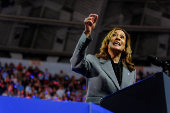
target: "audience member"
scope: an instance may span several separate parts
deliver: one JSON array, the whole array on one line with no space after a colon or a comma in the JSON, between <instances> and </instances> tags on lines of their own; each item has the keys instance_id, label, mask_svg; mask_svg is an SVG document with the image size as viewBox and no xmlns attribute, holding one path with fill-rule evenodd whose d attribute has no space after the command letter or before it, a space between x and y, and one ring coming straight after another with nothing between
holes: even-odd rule
<instances>
[{"instance_id":1,"label":"audience member","mask_svg":"<svg viewBox=\"0 0 170 113\"><path fill-rule=\"evenodd\" d=\"M22 62L21 64L20 62L17 66L17 70L20 72L24 71L23 70Z\"/></svg>"},{"instance_id":2,"label":"audience member","mask_svg":"<svg viewBox=\"0 0 170 113\"><path fill-rule=\"evenodd\" d=\"M8 93L12 94L13 90L13 86L14 87L12 83L12 81L10 81L7 85L7 87Z\"/></svg>"},{"instance_id":3,"label":"audience member","mask_svg":"<svg viewBox=\"0 0 170 113\"><path fill-rule=\"evenodd\" d=\"M29 83L26 87L25 89L25 93L28 94L32 94L32 90L31 83Z\"/></svg>"},{"instance_id":4,"label":"audience member","mask_svg":"<svg viewBox=\"0 0 170 113\"><path fill-rule=\"evenodd\" d=\"M49 83L49 79L50 73L49 74L48 69L46 69L44 74L45 74L44 80L44 84L48 84Z\"/></svg>"},{"instance_id":5,"label":"audience member","mask_svg":"<svg viewBox=\"0 0 170 113\"><path fill-rule=\"evenodd\" d=\"M56 93L60 99L61 98L63 97L65 93L65 88L64 90L63 84L62 86L60 83L59 88L56 92Z\"/></svg>"},{"instance_id":6,"label":"audience member","mask_svg":"<svg viewBox=\"0 0 170 113\"><path fill-rule=\"evenodd\" d=\"M7 90L5 90L2 94L2 96L9 96Z\"/></svg>"},{"instance_id":7,"label":"audience member","mask_svg":"<svg viewBox=\"0 0 170 113\"><path fill-rule=\"evenodd\" d=\"M24 86L23 86L21 81L19 81L19 84L17 88L19 91L23 91L24 90Z\"/></svg>"},{"instance_id":8,"label":"audience member","mask_svg":"<svg viewBox=\"0 0 170 113\"><path fill-rule=\"evenodd\" d=\"M3 79L6 79L7 75L8 75L7 70L6 68L4 72L4 70L1 70L2 75Z\"/></svg>"}]
</instances>

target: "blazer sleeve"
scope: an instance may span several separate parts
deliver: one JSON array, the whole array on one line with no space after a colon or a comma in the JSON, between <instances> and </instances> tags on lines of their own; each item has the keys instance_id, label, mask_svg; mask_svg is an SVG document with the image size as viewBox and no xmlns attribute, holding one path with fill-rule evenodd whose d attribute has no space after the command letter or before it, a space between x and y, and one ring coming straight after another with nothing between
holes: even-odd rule
<instances>
[{"instance_id":1,"label":"blazer sleeve","mask_svg":"<svg viewBox=\"0 0 170 113\"><path fill-rule=\"evenodd\" d=\"M80 38L77 44L72 56L70 60L72 70L83 75L84 76L88 76L90 71L91 71L92 65L93 60L92 55L87 55L86 57L86 52L89 44L92 40L92 38L90 35L88 39L87 36L83 33Z\"/></svg>"}]
</instances>

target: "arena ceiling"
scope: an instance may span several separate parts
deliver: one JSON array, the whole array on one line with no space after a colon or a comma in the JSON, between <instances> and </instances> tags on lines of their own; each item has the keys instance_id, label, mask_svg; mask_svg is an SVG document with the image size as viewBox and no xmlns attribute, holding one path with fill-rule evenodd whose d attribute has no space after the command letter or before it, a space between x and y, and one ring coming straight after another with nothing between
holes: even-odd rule
<instances>
[{"instance_id":1,"label":"arena ceiling","mask_svg":"<svg viewBox=\"0 0 170 113\"><path fill-rule=\"evenodd\" d=\"M152 55L156 56L160 59L170 61L170 1L166 0L1 0L0 17L0 57L27 59L39 60L57 62L68 62L81 35L84 29L83 21L89 14L94 13L100 15L96 27L92 33L93 39L92 43L88 46L88 53L93 54L98 53L103 39L109 31L115 27L119 27L123 28L128 31L131 37L131 44L133 52L133 60L136 65L150 65L146 60L147 55Z\"/></svg>"}]
</instances>

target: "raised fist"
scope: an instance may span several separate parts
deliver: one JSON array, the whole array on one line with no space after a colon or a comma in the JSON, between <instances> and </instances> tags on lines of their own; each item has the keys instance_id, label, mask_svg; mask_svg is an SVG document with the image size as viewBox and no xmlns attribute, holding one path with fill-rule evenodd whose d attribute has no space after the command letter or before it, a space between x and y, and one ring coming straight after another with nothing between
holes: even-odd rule
<instances>
[{"instance_id":1,"label":"raised fist","mask_svg":"<svg viewBox=\"0 0 170 113\"><path fill-rule=\"evenodd\" d=\"M84 22L85 26L85 30L84 33L85 33L87 37L91 34L92 30L95 28L97 20L98 20L98 15L96 14L90 14L89 17L85 18Z\"/></svg>"}]
</instances>

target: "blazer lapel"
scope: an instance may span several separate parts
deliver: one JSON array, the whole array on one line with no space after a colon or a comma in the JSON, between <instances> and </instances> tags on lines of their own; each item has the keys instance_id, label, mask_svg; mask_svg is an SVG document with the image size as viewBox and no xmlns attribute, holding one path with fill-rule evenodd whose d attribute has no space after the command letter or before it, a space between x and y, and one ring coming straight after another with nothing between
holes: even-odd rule
<instances>
[{"instance_id":1,"label":"blazer lapel","mask_svg":"<svg viewBox=\"0 0 170 113\"><path fill-rule=\"evenodd\" d=\"M121 89L125 88L125 87L129 86L129 83L131 79L131 75L132 76L129 70L123 66L122 76L122 80Z\"/></svg>"},{"instance_id":2,"label":"blazer lapel","mask_svg":"<svg viewBox=\"0 0 170 113\"><path fill-rule=\"evenodd\" d=\"M101 66L104 71L112 81L120 91L120 87L115 74L110 60L109 59L107 60L100 59L100 63L103 65Z\"/></svg>"}]
</instances>

